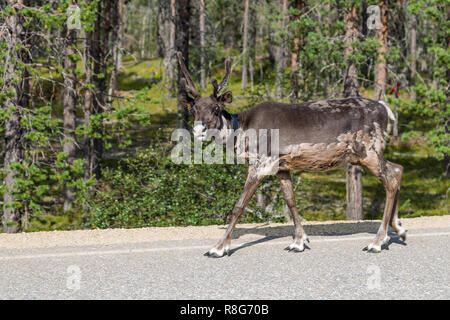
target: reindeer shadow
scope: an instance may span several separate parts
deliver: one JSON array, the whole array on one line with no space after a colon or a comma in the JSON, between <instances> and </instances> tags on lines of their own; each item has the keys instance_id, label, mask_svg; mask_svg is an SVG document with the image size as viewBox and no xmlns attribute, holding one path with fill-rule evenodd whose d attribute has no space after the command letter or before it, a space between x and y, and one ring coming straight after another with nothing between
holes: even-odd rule
<instances>
[{"instance_id":1,"label":"reindeer shadow","mask_svg":"<svg viewBox=\"0 0 450 320\"><path fill-rule=\"evenodd\" d=\"M303 226L308 236L343 236L362 233L376 234L380 225L381 221L358 221L345 223L340 222L323 224L307 225ZM271 227L267 225L257 226L253 228L236 228L233 233L232 239L238 239L246 235L251 234L263 236L263 238L251 241L231 250L228 254L230 255L241 249L280 238L293 236L294 229L293 225L287 225ZM388 234L390 237L389 242L383 245L383 249L389 249L389 245L392 243L406 245L406 243L399 239L396 233L389 231ZM310 248L305 245L306 250Z\"/></svg>"}]
</instances>

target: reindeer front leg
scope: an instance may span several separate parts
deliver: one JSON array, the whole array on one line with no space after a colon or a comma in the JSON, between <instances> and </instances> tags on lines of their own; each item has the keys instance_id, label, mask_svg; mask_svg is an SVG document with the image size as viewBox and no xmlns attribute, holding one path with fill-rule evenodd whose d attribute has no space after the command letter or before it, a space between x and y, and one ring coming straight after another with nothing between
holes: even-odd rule
<instances>
[{"instance_id":1,"label":"reindeer front leg","mask_svg":"<svg viewBox=\"0 0 450 320\"><path fill-rule=\"evenodd\" d=\"M292 216L294 223L295 229L294 238L294 242L285 249L294 252L300 252L304 251L305 247L305 241L309 242L307 235L301 224L300 218L297 210L296 205L293 186L292 184L291 175L289 171L280 171L276 174L280 181L282 191L286 202L288 206Z\"/></svg>"},{"instance_id":2,"label":"reindeer front leg","mask_svg":"<svg viewBox=\"0 0 450 320\"><path fill-rule=\"evenodd\" d=\"M227 230L224 235L222 239L217 243L217 245L210 250L204 255L214 257L221 257L225 254L228 254L230 248L231 240L232 233L235 227L238 220L251 198L254 194L259 184L265 176L261 175L258 175L254 167L250 167L243 191L239 199L236 203L232 212L232 218Z\"/></svg>"}]
</instances>

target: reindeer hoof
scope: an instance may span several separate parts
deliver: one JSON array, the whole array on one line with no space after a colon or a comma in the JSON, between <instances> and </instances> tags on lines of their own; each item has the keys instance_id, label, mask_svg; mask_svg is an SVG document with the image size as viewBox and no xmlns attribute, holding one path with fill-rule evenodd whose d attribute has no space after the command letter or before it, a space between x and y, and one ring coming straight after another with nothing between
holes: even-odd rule
<instances>
[{"instance_id":1,"label":"reindeer hoof","mask_svg":"<svg viewBox=\"0 0 450 320\"><path fill-rule=\"evenodd\" d=\"M205 253L204 256L206 256L212 258L220 258L226 255L229 255L229 248L227 247L228 248L223 248L219 250L219 249L214 248Z\"/></svg>"},{"instance_id":2,"label":"reindeer hoof","mask_svg":"<svg viewBox=\"0 0 450 320\"><path fill-rule=\"evenodd\" d=\"M300 244L299 244L295 242L284 249L287 250L290 252L303 252L305 250L303 242Z\"/></svg>"},{"instance_id":3,"label":"reindeer hoof","mask_svg":"<svg viewBox=\"0 0 450 320\"><path fill-rule=\"evenodd\" d=\"M373 245L374 244L370 244L362 249L364 250L362 251L367 251L369 253L380 253L381 251L381 246Z\"/></svg>"},{"instance_id":4,"label":"reindeer hoof","mask_svg":"<svg viewBox=\"0 0 450 320\"><path fill-rule=\"evenodd\" d=\"M206 256L210 258L220 258L224 256L224 253L212 252L212 253L209 251L205 253L204 256Z\"/></svg>"},{"instance_id":5,"label":"reindeer hoof","mask_svg":"<svg viewBox=\"0 0 450 320\"><path fill-rule=\"evenodd\" d=\"M404 242L406 241L407 232L408 231L404 229L400 232L398 233L400 234L398 234L401 240Z\"/></svg>"},{"instance_id":6,"label":"reindeer hoof","mask_svg":"<svg viewBox=\"0 0 450 320\"><path fill-rule=\"evenodd\" d=\"M381 251L381 249L373 247L374 248L369 249L368 252L369 253L380 253Z\"/></svg>"}]
</instances>

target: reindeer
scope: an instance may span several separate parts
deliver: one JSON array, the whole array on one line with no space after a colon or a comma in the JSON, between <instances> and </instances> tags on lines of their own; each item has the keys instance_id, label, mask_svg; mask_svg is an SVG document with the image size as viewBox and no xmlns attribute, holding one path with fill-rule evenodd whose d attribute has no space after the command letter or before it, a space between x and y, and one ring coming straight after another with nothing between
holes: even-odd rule
<instances>
[{"instance_id":1,"label":"reindeer","mask_svg":"<svg viewBox=\"0 0 450 320\"><path fill-rule=\"evenodd\" d=\"M204 139L207 129L216 129L228 134L238 128L244 132L248 130L279 129L279 155L276 175L280 181L282 191L293 219L295 229L293 241L286 249L290 251L301 252L305 250L305 242L309 240L301 223L296 206L290 170L298 170L312 172L326 171L343 167L347 163L365 167L380 180L386 190L386 200L382 222L374 240L362 250L379 253L388 240L387 232L389 224L404 242L406 238L406 230L402 227L398 217L398 199L403 167L384 159L385 139L390 130L389 120L395 120L393 113L383 101L375 101L360 97L289 104L274 102L263 102L245 111L235 114L227 113L224 105L232 102L232 93L228 91L220 94L229 79L231 71L231 61L226 59L226 75L218 85L216 78L210 79L214 89L211 96L201 97L185 65L182 55L178 52L178 58L183 78L180 83L184 89L179 96L179 102L193 114L196 124L193 129L194 138ZM230 223L222 239L210 250L205 255L212 257L221 257L229 253L232 234L238 220L265 175L258 173L258 164L250 164L243 192L234 206Z\"/></svg>"}]
</instances>

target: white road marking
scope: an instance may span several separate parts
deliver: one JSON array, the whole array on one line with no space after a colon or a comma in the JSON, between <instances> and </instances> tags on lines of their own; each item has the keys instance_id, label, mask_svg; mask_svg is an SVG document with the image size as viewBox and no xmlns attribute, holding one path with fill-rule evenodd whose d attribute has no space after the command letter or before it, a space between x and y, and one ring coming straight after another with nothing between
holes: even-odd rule
<instances>
[{"instance_id":1,"label":"white road marking","mask_svg":"<svg viewBox=\"0 0 450 320\"><path fill-rule=\"evenodd\" d=\"M202 245L200 246L190 246L168 247L134 249L100 250L102 251L86 251L54 253L32 254L4 256L0 256L0 261L31 259L54 258L84 256L93 256L110 255L121 254L144 253L170 251L206 249L211 248L211 245ZM374 239L374 236L366 236L362 237L350 237L342 238L320 239L311 238L311 243L332 242L336 242L360 240L370 240ZM440 236L450 236L450 232L434 232L432 233L426 233L408 234L407 238ZM268 241L257 245L281 245L286 243L286 241ZM249 239L249 241L233 246L232 250L243 246L249 242L260 240L261 239Z\"/></svg>"}]
</instances>

